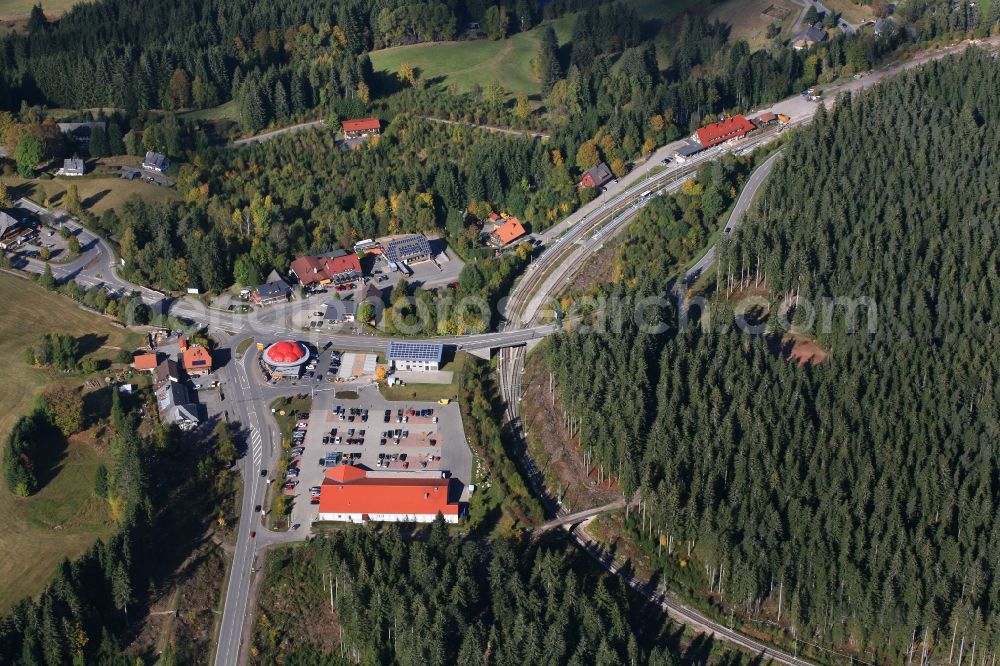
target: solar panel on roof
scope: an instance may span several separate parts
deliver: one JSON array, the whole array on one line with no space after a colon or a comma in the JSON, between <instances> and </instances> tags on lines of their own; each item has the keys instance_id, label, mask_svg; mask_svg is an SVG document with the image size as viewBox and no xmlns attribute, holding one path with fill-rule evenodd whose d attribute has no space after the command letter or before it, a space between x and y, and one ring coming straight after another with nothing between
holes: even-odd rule
<instances>
[{"instance_id":1,"label":"solar panel on roof","mask_svg":"<svg viewBox=\"0 0 1000 666\"><path fill-rule=\"evenodd\" d=\"M428 343L389 342L387 357L390 360L431 361L440 361L443 351L443 345Z\"/></svg>"},{"instance_id":2,"label":"solar panel on roof","mask_svg":"<svg viewBox=\"0 0 1000 666\"><path fill-rule=\"evenodd\" d=\"M414 257L430 255L430 245L428 240L423 236L411 236L404 238L396 239L388 243L386 247L386 255L391 262L405 261Z\"/></svg>"}]
</instances>

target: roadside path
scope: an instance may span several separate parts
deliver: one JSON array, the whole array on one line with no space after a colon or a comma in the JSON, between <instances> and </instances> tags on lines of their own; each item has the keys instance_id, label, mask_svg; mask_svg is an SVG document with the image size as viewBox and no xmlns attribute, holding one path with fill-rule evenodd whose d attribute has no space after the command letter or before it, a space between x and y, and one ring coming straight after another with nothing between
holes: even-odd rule
<instances>
[{"instance_id":1,"label":"roadside path","mask_svg":"<svg viewBox=\"0 0 1000 666\"><path fill-rule=\"evenodd\" d=\"M253 136L233 141L233 145L243 145L251 143L257 143L266 141L287 133L296 132L314 128L325 125L325 120L315 120L261 133Z\"/></svg>"},{"instance_id":2,"label":"roadside path","mask_svg":"<svg viewBox=\"0 0 1000 666\"><path fill-rule=\"evenodd\" d=\"M432 122L440 124L453 125L459 125L491 132L519 136L524 136L537 139L548 139L550 135L540 132L529 130L522 130L491 125L452 120L420 115L419 118Z\"/></svg>"}]
</instances>

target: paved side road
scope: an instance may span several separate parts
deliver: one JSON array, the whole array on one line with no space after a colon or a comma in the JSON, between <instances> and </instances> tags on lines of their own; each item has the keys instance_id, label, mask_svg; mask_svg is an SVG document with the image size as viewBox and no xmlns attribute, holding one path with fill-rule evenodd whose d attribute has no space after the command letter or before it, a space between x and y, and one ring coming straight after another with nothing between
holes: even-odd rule
<instances>
[{"instance_id":1,"label":"paved side road","mask_svg":"<svg viewBox=\"0 0 1000 666\"><path fill-rule=\"evenodd\" d=\"M750 205L761 187L774 167L778 162L783 150L782 148L772 155L753 172L744 187L722 232L722 236L729 236L737 229ZM714 262L716 257L716 244L713 244L703 256L692 266L686 272L684 278L685 285L696 281Z\"/></svg>"},{"instance_id":2,"label":"paved side road","mask_svg":"<svg viewBox=\"0 0 1000 666\"><path fill-rule=\"evenodd\" d=\"M324 120L316 120L266 132L234 141L232 145L242 145L246 144L266 141L286 133L296 132L321 126L326 124Z\"/></svg>"}]
</instances>

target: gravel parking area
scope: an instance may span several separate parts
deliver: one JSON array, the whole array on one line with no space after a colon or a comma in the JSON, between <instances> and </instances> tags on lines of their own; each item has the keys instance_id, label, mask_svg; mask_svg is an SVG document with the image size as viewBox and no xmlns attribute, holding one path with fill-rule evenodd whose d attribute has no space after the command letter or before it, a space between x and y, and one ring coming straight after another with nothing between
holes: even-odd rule
<instances>
[{"instance_id":1,"label":"gravel parking area","mask_svg":"<svg viewBox=\"0 0 1000 666\"><path fill-rule=\"evenodd\" d=\"M309 524L316 518L318 507L309 503L310 489L322 485L325 471L335 463L324 464L328 457L339 453L342 461L349 459L376 475L429 476L446 472L463 486L462 501L467 501L472 469L472 454L465 437L459 404L453 402L447 405L431 402L396 402L385 400L374 386L360 388L356 399L339 399L334 391L317 392L314 398L301 458L299 482L295 492L296 499L292 513L292 523ZM420 416L424 410L431 410L432 414ZM389 422L384 420L389 409ZM369 413L364 421L364 409Z\"/></svg>"}]
</instances>

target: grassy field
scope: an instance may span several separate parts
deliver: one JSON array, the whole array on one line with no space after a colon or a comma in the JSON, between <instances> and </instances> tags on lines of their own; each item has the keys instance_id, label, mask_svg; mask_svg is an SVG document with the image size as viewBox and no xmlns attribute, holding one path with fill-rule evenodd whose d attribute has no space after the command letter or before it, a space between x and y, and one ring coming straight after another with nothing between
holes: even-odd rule
<instances>
[{"instance_id":1,"label":"grassy field","mask_svg":"<svg viewBox=\"0 0 1000 666\"><path fill-rule=\"evenodd\" d=\"M105 504L92 493L96 467L107 458L107 454L95 448L88 432L71 438L56 475L39 493L27 499L16 498L0 483L0 581L0 612L25 595L39 593L63 557L73 558L85 551L95 539L111 532ZM36 396L55 381L80 382L79 378L63 379L62 375L28 366L23 359L23 349L35 343L44 332L60 332L77 336L94 335L87 343L97 347L95 357L112 358L120 345L129 348L138 342L138 337L112 325L108 320L81 310L70 300L45 291L29 281L0 272L0 299L4 304L4 315L0 320L0 382L5 388L0 394L0 441L4 441L15 420L29 411Z\"/></svg>"},{"instance_id":2,"label":"grassy field","mask_svg":"<svg viewBox=\"0 0 1000 666\"><path fill-rule=\"evenodd\" d=\"M237 111L235 101L231 100L218 106L194 111L186 112L180 115L181 118L192 120L207 120L211 121L218 120L236 120L236 115Z\"/></svg>"},{"instance_id":3,"label":"grassy field","mask_svg":"<svg viewBox=\"0 0 1000 666\"><path fill-rule=\"evenodd\" d=\"M769 41L766 35L766 30L771 23L780 23L782 30L781 37L786 38L791 37L793 28L801 10L799 6L789 0L728 0L714 7L709 16L710 21L717 19L732 26L731 39L742 39L747 41L753 50L767 45ZM785 13L784 19L774 15L763 14L770 9L775 14Z\"/></svg>"},{"instance_id":4,"label":"grassy field","mask_svg":"<svg viewBox=\"0 0 1000 666\"><path fill-rule=\"evenodd\" d=\"M672 19L684 11L705 3L701 0L625 0L625 4L634 8L641 19L645 21L657 21L664 22Z\"/></svg>"},{"instance_id":5,"label":"grassy field","mask_svg":"<svg viewBox=\"0 0 1000 666\"><path fill-rule=\"evenodd\" d=\"M540 95L540 83L533 75L530 62L537 52L540 28L517 34L508 39L499 41L481 40L421 44L397 47L373 52L370 55L374 70L395 74L402 64L407 63L416 68L419 78L446 86L454 84L462 91L468 91L476 85L484 87L496 78L511 95L521 92L531 95ZM573 26L573 17L564 17L547 24L554 26L560 45L568 40Z\"/></svg>"},{"instance_id":6,"label":"grassy field","mask_svg":"<svg viewBox=\"0 0 1000 666\"><path fill-rule=\"evenodd\" d=\"M857 4L849 0L823 0L823 4L833 12L840 13L844 19L855 25L863 21L874 18L870 5L863 5Z\"/></svg>"},{"instance_id":7,"label":"grassy field","mask_svg":"<svg viewBox=\"0 0 1000 666\"><path fill-rule=\"evenodd\" d=\"M18 178L5 179L8 185L17 188L30 184L36 190L33 198L42 203L37 191L40 186L45 191L45 197L54 205L59 205L70 183L76 184L82 203L94 214L99 215L106 210L119 208L134 194L139 196L148 203L159 203L178 199L177 193L171 188L154 185L142 180L126 181L117 176L90 175L76 178L66 178L58 177L51 180L36 179L28 181Z\"/></svg>"},{"instance_id":8,"label":"grassy field","mask_svg":"<svg viewBox=\"0 0 1000 666\"><path fill-rule=\"evenodd\" d=\"M22 16L30 14L32 7L37 4L41 5L46 14L50 16L58 15L63 13L74 5L79 4L81 0L0 0L0 17L5 18Z\"/></svg>"}]
</instances>

